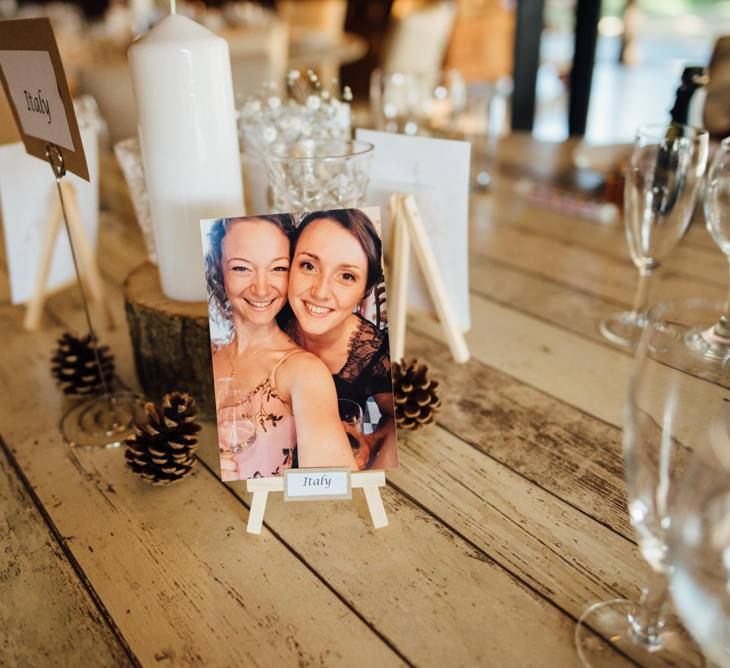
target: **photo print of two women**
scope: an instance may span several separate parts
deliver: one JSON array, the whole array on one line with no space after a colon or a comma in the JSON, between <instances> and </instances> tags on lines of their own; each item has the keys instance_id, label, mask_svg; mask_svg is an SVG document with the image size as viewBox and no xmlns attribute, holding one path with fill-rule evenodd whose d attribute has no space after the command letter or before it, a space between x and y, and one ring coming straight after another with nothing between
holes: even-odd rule
<instances>
[{"instance_id":1,"label":"photo print of two women","mask_svg":"<svg viewBox=\"0 0 730 668\"><path fill-rule=\"evenodd\" d=\"M201 221L208 296L221 471L224 481L283 475L286 468L347 467L352 471L397 467L396 435L386 310L379 214L378 208L320 211L298 216L278 214Z\"/></svg>"}]
</instances>

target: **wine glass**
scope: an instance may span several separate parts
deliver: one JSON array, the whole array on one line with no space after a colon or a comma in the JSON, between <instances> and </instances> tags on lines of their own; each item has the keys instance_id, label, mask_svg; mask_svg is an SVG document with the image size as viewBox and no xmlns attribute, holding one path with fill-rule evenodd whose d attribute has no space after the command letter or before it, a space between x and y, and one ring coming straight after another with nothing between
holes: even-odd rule
<instances>
[{"instance_id":1,"label":"wine glass","mask_svg":"<svg viewBox=\"0 0 730 668\"><path fill-rule=\"evenodd\" d=\"M707 227L713 239L730 261L730 136L722 141L716 153L707 177L704 205L704 210ZM688 336L688 344L706 355L720 359L727 359L730 355L730 294L719 318L713 326L699 328Z\"/></svg>"},{"instance_id":2,"label":"wine glass","mask_svg":"<svg viewBox=\"0 0 730 668\"><path fill-rule=\"evenodd\" d=\"M257 430L254 416L247 412L247 402L244 394L230 380L219 403L217 414L219 447L222 458L231 458L253 445L256 439Z\"/></svg>"},{"instance_id":3,"label":"wine glass","mask_svg":"<svg viewBox=\"0 0 730 668\"><path fill-rule=\"evenodd\" d=\"M668 580L669 563L668 532L672 524L677 491L688 467L691 451L708 439L712 415L724 407L730 395L730 370L721 362L698 353L685 344L686 335L699 323L705 322L720 304L711 300L695 299L661 304L648 312L636 353L624 416L623 442L629 513L641 553L652 570L638 603L620 599L594 604L583 613L576 628L575 639L579 655L585 666L598 665L615 649L642 665L702 666L704 662L701 653L668 605Z\"/></svg>"},{"instance_id":4,"label":"wine glass","mask_svg":"<svg viewBox=\"0 0 730 668\"><path fill-rule=\"evenodd\" d=\"M377 69L372 72L370 80L370 94L371 112L377 129L411 135L420 134L429 134L433 131L454 129L455 121L465 109L467 100L467 88L463 77L458 70L451 69L440 72L396 71L392 73Z\"/></svg>"},{"instance_id":5,"label":"wine glass","mask_svg":"<svg viewBox=\"0 0 730 668\"><path fill-rule=\"evenodd\" d=\"M730 490L730 439L728 433L730 422L730 403L712 406L718 412L709 418L707 433L708 440L694 454L687 473L678 491L670 535L671 582L672 596L679 614L709 660L721 666L730 666Z\"/></svg>"},{"instance_id":6,"label":"wine glass","mask_svg":"<svg viewBox=\"0 0 730 668\"><path fill-rule=\"evenodd\" d=\"M624 347L633 347L639 338L643 315L648 307L652 275L683 236L690 221L695 206L696 196L706 165L708 152L708 135L706 131L679 124L648 124L638 129L626 175L624 197L626 234L631 258L639 272L639 281L635 295L632 310L615 314L600 323L600 331L609 340Z\"/></svg>"},{"instance_id":7,"label":"wine glass","mask_svg":"<svg viewBox=\"0 0 730 668\"><path fill-rule=\"evenodd\" d=\"M362 458L366 463L369 456L369 452L365 452L366 448L361 448L362 443L360 437L363 433L363 411L361 407L357 402L347 399L338 399L338 408L340 419L343 425L357 463L359 469Z\"/></svg>"}]
</instances>

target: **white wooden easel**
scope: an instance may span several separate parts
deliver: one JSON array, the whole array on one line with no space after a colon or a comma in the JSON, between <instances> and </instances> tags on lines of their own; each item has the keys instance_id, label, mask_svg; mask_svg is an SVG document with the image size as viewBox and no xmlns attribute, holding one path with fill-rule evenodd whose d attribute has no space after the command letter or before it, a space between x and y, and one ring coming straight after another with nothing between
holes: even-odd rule
<instances>
[{"instance_id":1,"label":"white wooden easel","mask_svg":"<svg viewBox=\"0 0 730 668\"><path fill-rule=\"evenodd\" d=\"M394 360L401 360L404 356L407 313L407 294L410 258L410 249L412 244L418 262L427 285L428 290L454 360L458 363L465 363L471 356L455 312L450 302L445 285L413 194L392 194L390 200L390 217L394 242L391 266L391 307L389 311L391 354Z\"/></svg>"},{"instance_id":2,"label":"white wooden easel","mask_svg":"<svg viewBox=\"0 0 730 668\"><path fill-rule=\"evenodd\" d=\"M81 220L75 188L68 180L61 180L58 185L62 190L65 203L69 234L73 236L72 242L77 251L81 277L87 287L91 300L104 312L109 329L114 327L114 320L110 305L105 296L104 284L97 265L93 248L85 233ZM25 330L36 331L40 325L44 305L48 295L47 282L62 221L62 210L59 195L55 191L46 225L33 293L28 302L24 322Z\"/></svg>"},{"instance_id":3,"label":"white wooden easel","mask_svg":"<svg viewBox=\"0 0 730 668\"><path fill-rule=\"evenodd\" d=\"M351 489L362 488L364 493L374 528L381 528L387 526L388 522L379 489L385 485L385 471L364 471L351 473ZM268 478L255 478L247 480L247 491L253 494L247 527L247 532L260 535L269 492L284 492L284 479L280 477L270 477Z\"/></svg>"}]
</instances>

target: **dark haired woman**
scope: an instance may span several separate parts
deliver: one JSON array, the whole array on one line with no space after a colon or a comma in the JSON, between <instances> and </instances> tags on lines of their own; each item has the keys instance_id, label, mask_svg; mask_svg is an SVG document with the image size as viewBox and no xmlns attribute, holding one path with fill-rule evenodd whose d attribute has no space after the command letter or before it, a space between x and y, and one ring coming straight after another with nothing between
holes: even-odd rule
<instances>
[{"instance_id":1,"label":"dark haired woman","mask_svg":"<svg viewBox=\"0 0 730 668\"><path fill-rule=\"evenodd\" d=\"M356 312L363 301L382 280L381 241L373 224L364 213L356 209L314 212L303 218L296 232L288 292L289 305L296 319L291 321L287 329L297 343L321 359L332 374L339 398L356 401L364 412L369 398L374 398L383 417L373 435L362 439L366 446L357 457L358 468L392 468L396 463L394 412L387 333Z\"/></svg>"},{"instance_id":2,"label":"dark haired woman","mask_svg":"<svg viewBox=\"0 0 730 668\"><path fill-rule=\"evenodd\" d=\"M303 350L280 329L275 318L286 302L290 263L290 220L285 216L263 216L256 218L221 219L214 223L209 234L210 249L205 261L212 320L217 310L231 325L231 337L227 343L213 347L213 367L216 389L221 467L224 481L276 475L292 465L296 447L299 466L355 466L351 449L339 417L334 383L325 366L316 356Z\"/></svg>"}]
</instances>

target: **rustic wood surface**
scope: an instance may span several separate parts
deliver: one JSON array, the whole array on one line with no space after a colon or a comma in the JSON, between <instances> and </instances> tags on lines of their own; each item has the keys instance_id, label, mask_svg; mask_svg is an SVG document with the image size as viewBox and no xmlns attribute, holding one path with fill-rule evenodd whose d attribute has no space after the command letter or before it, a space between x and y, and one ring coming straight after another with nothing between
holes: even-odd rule
<instances>
[{"instance_id":1,"label":"rustic wood surface","mask_svg":"<svg viewBox=\"0 0 730 668\"><path fill-rule=\"evenodd\" d=\"M575 621L587 604L618 596L636 597L647 568L639 555L627 515L619 428L631 356L605 342L596 329L599 318L630 305L636 280L621 224L602 226L531 206L516 196L511 180L504 176L487 195L473 196L471 215L472 360L459 367L452 362L436 322L415 313L409 319L406 353L426 360L443 385L443 409L433 427L400 437L400 469L389 474L384 500L391 524L378 532L369 527L364 501L285 505L279 494L269 500L262 536L245 534L250 499L242 484L219 481L213 425L202 431L199 464L191 478L169 488L149 487L126 470L120 450L69 449L56 429L65 404L49 378L49 360L55 339L66 329L83 330L83 315L76 290L67 289L48 300L40 333L22 331L23 308L9 305L8 273L0 271L0 392L0 533L4 550L0 560L0 665L342 666L577 666L572 637ZM147 258L114 162L104 159L99 260L117 322L124 323L123 280ZM698 220L669 259L657 286L657 295L724 294L728 266ZM566 163L570 146L544 146L518 135L502 148L506 163L535 164L547 175ZM101 336L113 349L123 382L136 387L130 335L123 325ZM613 666L633 665L629 657L615 655Z\"/></svg>"}]
</instances>

